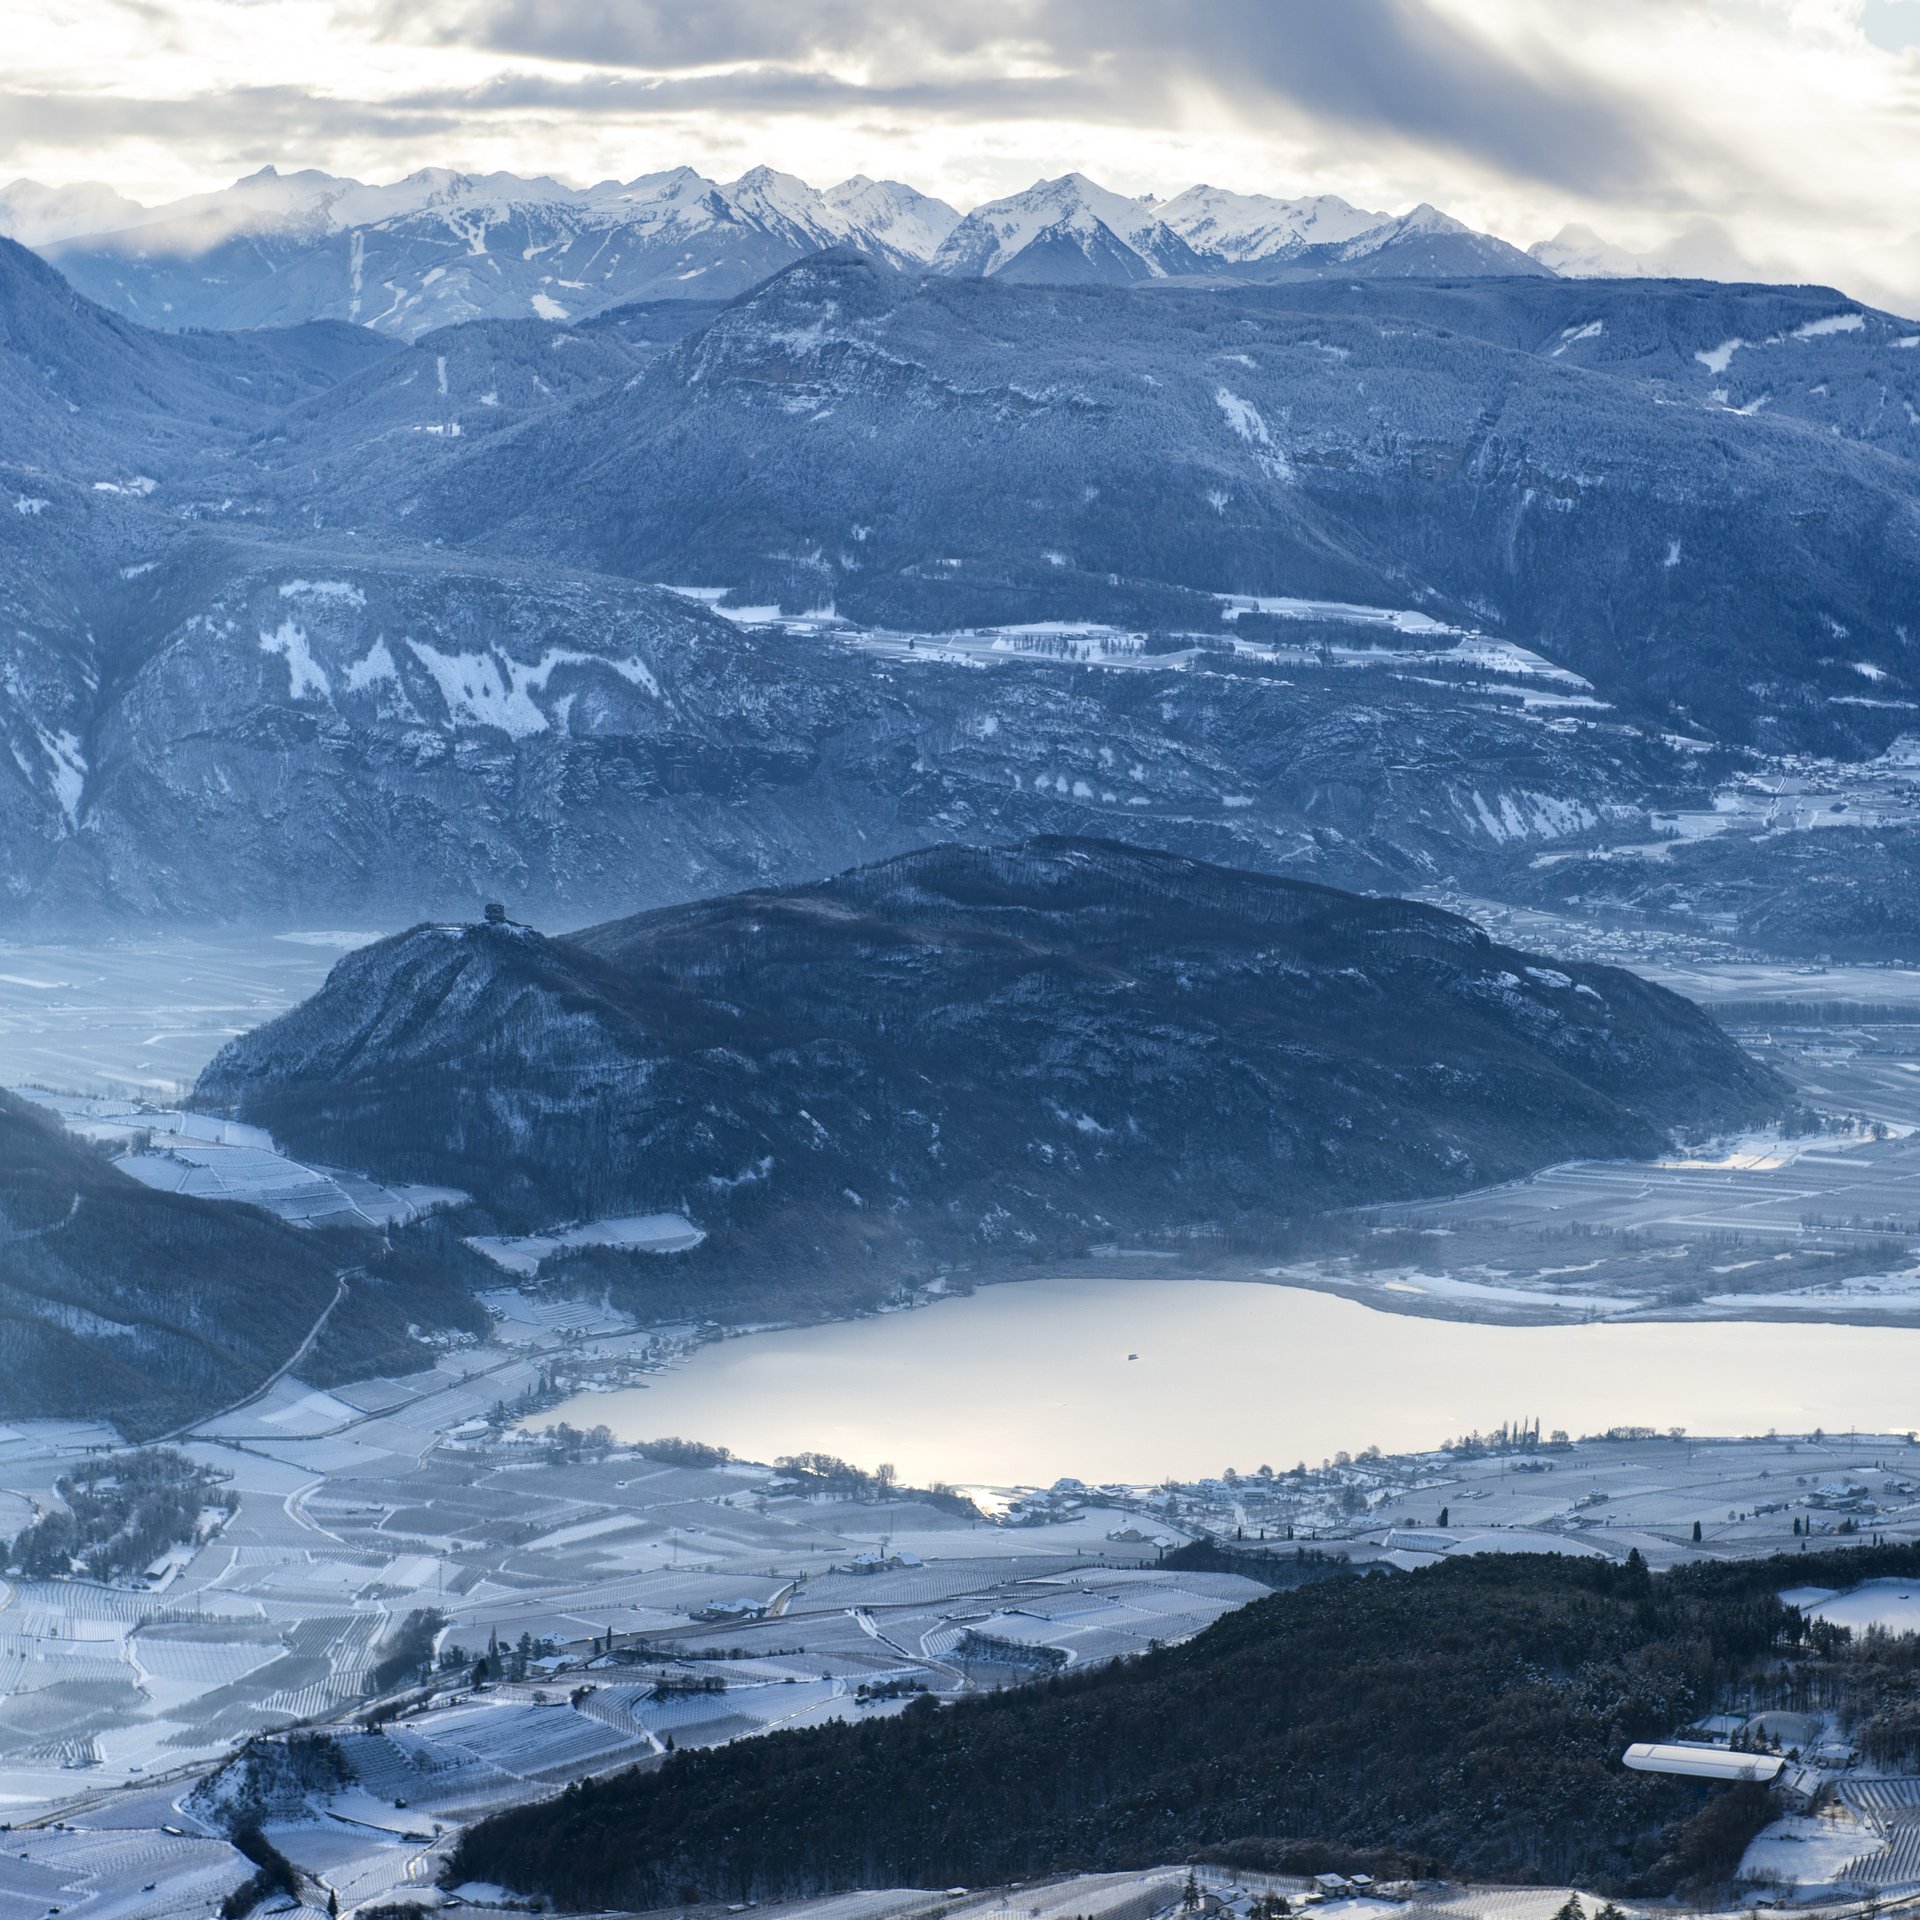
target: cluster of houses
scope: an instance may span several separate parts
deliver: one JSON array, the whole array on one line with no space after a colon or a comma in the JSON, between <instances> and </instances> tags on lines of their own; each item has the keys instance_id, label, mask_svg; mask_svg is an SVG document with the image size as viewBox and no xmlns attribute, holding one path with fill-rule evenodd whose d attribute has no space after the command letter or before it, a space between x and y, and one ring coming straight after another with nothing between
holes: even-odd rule
<instances>
[{"instance_id":1,"label":"cluster of houses","mask_svg":"<svg viewBox=\"0 0 1920 1920\"><path fill-rule=\"evenodd\" d=\"M925 1563L921 1556L906 1550L880 1551L868 1549L856 1553L847 1561L831 1570L838 1572L857 1575L873 1575L888 1571L923 1567Z\"/></svg>"}]
</instances>

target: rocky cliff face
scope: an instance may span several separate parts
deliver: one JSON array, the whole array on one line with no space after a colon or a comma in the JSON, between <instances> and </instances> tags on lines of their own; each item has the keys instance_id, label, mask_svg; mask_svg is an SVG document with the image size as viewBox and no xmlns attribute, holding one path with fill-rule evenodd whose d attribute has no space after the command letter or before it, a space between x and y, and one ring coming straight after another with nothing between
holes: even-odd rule
<instances>
[{"instance_id":1,"label":"rocky cliff face","mask_svg":"<svg viewBox=\"0 0 1920 1920\"><path fill-rule=\"evenodd\" d=\"M1414 609L1530 646L1648 719L1763 746L1878 749L1905 723L1884 701L1907 682L1910 587L1920 572L1920 432L1878 396L1920 391L1907 325L1818 290L1666 291L1649 314L1645 289L1529 281L1471 295L1432 286L1199 292L1030 287L907 277L839 254L794 267L678 345L603 404L575 408L566 431L503 443L436 478L430 514L448 537L500 536L639 578L736 584L742 595L903 628L1063 616L1217 628L1213 592L1295 596Z\"/></svg>"},{"instance_id":2,"label":"rocky cliff face","mask_svg":"<svg viewBox=\"0 0 1920 1920\"><path fill-rule=\"evenodd\" d=\"M1335 658L1294 648L1284 667L1262 649L1105 658L1095 649L1014 648L971 658L739 627L671 594L526 561L369 561L345 542L296 554L199 534L148 549L133 578L110 581L118 646L20 643L0 704L14 744L13 779L0 784L18 819L6 883L17 917L144 915L283 922L319 912L357 924L467 912L496 896L537 917L583 919L744 883L783 882L945 836L990 839L1098 825L1139 841L1386 888L1477 870L1638 810L1698 769L1667 744L1616 726L1575 733L1556 727L1552 675L1492 678L1471 659Z\"/></svg>"},{"instance_id":3,"label":"rocky cliff face","mask_svg":"<svg viewBox=\"0 0 1920 1920\"><path fill-rule=\"evenodd\" d=\"M633 306L582 326L488 319L401 344L337 323L239 335L153 334L88 304L34 258L0 242L0 766L0 919L49 928L128 915L389 925L504 895L532 916L573 922L735 886L782 883L933 841L1087 832L1384 891L1453 883L1512 897L1538 889L1539 855L1653 841L1656 810L1709 807L1713 787L1772 747L1873 756L1913 722L1907 611L1916 577L1915 355L1894 323L1819 290L1511 281L1328 281L1194 292L905 277L852 255L816 258L733 304Z\"/></svg>"}]
</instances>

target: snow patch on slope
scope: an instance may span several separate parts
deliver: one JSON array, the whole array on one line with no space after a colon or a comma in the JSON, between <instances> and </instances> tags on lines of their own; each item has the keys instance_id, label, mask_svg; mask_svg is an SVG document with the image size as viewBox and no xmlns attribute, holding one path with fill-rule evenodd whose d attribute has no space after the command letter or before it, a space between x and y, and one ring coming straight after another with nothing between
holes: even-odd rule
<instances>
[{"instance_id":1,"label":"snow patch on slope","mask_svg":"<svg viewBox=\"0 0 1920 1920\"><path fill-rule=\"evenodd\" d=\"M1803 341L1837 334L1863 330L1865 323L1864 315L1855 309L1807 322L1793 330L1793 338Z\"/></svg>"},{"instance_id":2,"label":"snow patch on slope","mask_svg":"<svg viewBox=\"0 0 1920 1920\"><path fill-rule=\"evenodd\" d=\"M52 732L35 724L35 732L50 764L49 780L70 829L77 826L79 805L83 794L88 767L79 739L69 731Z\"/></svg>"},{"instance_id":3,"label":"snow patch on slope","mask_svg":"<svg viewBox=\"0 0 1920 1920\"><path fill-rule=\"evenodd\" d=\"M1254 448L1257 463L1272 479L1290 483L1295 475L1283 451L1276 445L1262 416L1256 407L1224 386L1215 389L1214 398L1235 433Z\"/></svg>"},{"instance_id":4,"label":"snow patch on slope","mask_svg":"<svg viewBox=\"0 0 1920 1920\"><path fill-rule=\"evenodd\" d=\"M327 676L313 655L304 630L289 617L273 632L262 631L259 637L260 650L284 658L288 665L290 698L298 700L312 694L326 700L331 700L331 686Z\"/></svg>"},{"instance_id":5,"label":"snow patch on slope","mask_svg":"<svg viewBox=\"0 0 1920 1920\"><path fill-rule=\"evenodd\" d=\"M548 731L553 722L534 700L535 693L544 693L555 670L563 666L602 667L657 697L660 689L650 670L640 659L615 660L568 649L549 648L536 663L517 661L497 653L443 653L423 641L409 640L408 647L435 680L451 722L492 727L517 739Z\"/></svg>"},{"instance_id":6,"label":"snow patch on slope","mask_svg":"<svg viewBox=\"0 0 1920 1920\"><path fill-rule=\"evenodd\" d=\"M281 584L278 590L281 598L310 598L363 608L366 603L365 594L360 588L347 581L294 579Z\"/></svg>"},{"instance_id":7,"label":"snow patch on slope","mask_svg":"<svg viewBox=\"0 0 1920 1920\"><path fill-rule=\"evenodd\" d=\"M363 692L382 683L399 684L400 678L396 664L384 638L377 638L363 658L350 664L346 672L345 683L349 692Z\"/></svg>"}]
</instances>

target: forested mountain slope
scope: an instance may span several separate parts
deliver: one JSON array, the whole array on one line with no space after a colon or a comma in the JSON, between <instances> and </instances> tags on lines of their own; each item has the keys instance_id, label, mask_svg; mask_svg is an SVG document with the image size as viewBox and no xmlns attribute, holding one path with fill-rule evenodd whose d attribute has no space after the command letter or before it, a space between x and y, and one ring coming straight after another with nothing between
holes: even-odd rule
<instances>
[{"instance_id":1,"label":"forested mountain slope","mask_svg":"<svg viewBox=\"0 0 1920 1920\"><path fill-rule=\"evenodd\" d=\"M1773 747L1884 744L1905 722L1889 701L1911 671L1906 632L1920 560L1920 429L1885 404L1890 391L1920 396L1920 357L1898 348L1904 325L1819 289L1738 290L1696 299L1670 286L1650 317L1643 288L1560 284L1329 293L1319 288L1133 291L907 277L848 253L802 263L735 304L613 395L575 407L564 429L502 440L437 478L429 512L450 539L490 534L636 578L734 586L741 595L907 629L1047 615L1218 629L1211 593L1291 596L1414 609L1516 640L1583 676L1633 714ZM1875 419L1849 435L1829 413L1850 403L1795 396L1832 359L1852 392L1875 381ZM1657 318L1692 345L1686 360L1650 337ZM1631 333L1613 360L1605 312Z\"/></svg>"},{"instance_id":2,"label":"forested mountain slope","mask_svg":"<svg viewBox=\"0 0 1920 1920\"><path fill-rule=\"evenodd\" d=\"M1498 1553L1450 1560L1417 1572L1321 1582L1252 1602L1179 1648L1008 1692L912 1708L897 1718L768 1735L572 1788L559 1798L492 1817L463 1837L451 1871L588 1908L785 1899L873 1885L988 1885L1053 1873L1216 1857L1288 1871L1436 1872L1710 1902L1723 1896L1748 1838L1772 1816L1767 1793L1625 1771L1619 1760L1629 1742L1667 1737L1769 1663L1782 1689L1801 1676L1861 1714L1913 1699L1911 1663L1885 1649L1813 1654L1804 1621L1776 1597L1789 1584L1915 1571L1913 1548L1692 1568L1653 1578L1642 1565Z\"/></svg>"},{"instance_id":3,"label":"forested mountain slope","mask_svg":"<svg viewBox=\"0 0 1920 1920\"><path fill-rule=\"evenodd\" d=\"M313 1000L225 1049L204 1073L195 1098L266 1126L299 1154L475 1192L499 1220L521 1230L584 1217L683 1211L710 1236L699 1252L641 1264L735 1284L779 1272L803 1302L816 1268L844 1304L948 1264L1016 1266L1109 1241L1181 1244L1192 1234L1251 1245L1317 1208L1456 1190L1576 1155L1651 1154L1676 1130L1728 1125L1779 1109L1784 1089L1689 1004L1618 969L1551 965L1500 947L1453 915L1100 842L1044 839L1000 850L937 847L803 887L734 894L550 939L521 926L426 926L345 957Z\"/></svg>"},{"instance_id":4,"label":"forested mountain slope","mask_svg":"<svg viewBox=\"0 0 1920 1920\"><path fill-rule=\"evenodd\" d=\"M109 1421L130 1438L146 1437L245 1397L299 1349L340 1288L328 1246L254 1210L153 1191L116 1170L100 1153L64 1132L57 1120L0 1091L0 1419L88 1418Z\"/></svg>"}]
</instances>

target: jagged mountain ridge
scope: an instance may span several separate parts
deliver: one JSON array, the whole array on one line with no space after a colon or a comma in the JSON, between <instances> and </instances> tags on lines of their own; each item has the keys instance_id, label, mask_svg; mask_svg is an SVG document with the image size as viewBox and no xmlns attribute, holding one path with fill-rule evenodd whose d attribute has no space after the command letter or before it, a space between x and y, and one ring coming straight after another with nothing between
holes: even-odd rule
<instances>
[{"instance_id":1,"label":"jagged mountain ridge","mask_svg":"<svg viewBox=\"0 0 1920 1920\"><path fill-rule=\"evenodd\" d=\"M725 187L684 169L583 190L503 174L471 176L430 169L383 189L316 173L280 177L268 169L222 194L202 196L113 233L48 241L45 250L89 294L152 325L254 326L322 316L350 320L409 338L447 324L478 318L538 317L557 322L646 297L726 298L808 252L836 244L857 244L892 262L923 260L956 215L907 187L856 178L824 195L762 167Z\"/></svg>"},{"instance_id":2,"label":"jagged mountain ridge","mask_svg":"<svg viewBox=\"0 0 1920 1920\"><path fill-rule=\"evenodd\" d=\"M0 194L0 228L40 247L89 297L151 326L233 328L341 318L412 339L437 327L477 318L575 320L642 298L729 298L814 250L850 245L892 265L962 275L1003 274L1018 281L1125 284L1156 278L1298 274L1542 274L1539 262L1424 205L1403 216L1362 212L1329 195L1290 201L1197 187L1164 204L1122 196L1072 173L977 208L967 215L902 183L855 177L823 192L765 166L723 185L686 168L576 189L550 179L426 169L383 187L309 170L283 175L269 166L221 191L142 210L101 189L50 190L22 180ZM89 227L88 208L109 217Z\"/></svg>"},{"instance_id":3,"label":"jagged mountain ridge","mask_svg":"<svg viewBox=\"0 0 1920 1920\"><path fill-rule=\"evenodd\" d=\"M225 191L160 209L119 231L46 240L46 255L89 296L152 326L243 328L321 318L347 320L407 338L466 319L538 317L556 323L648 297L726 298L821 247L852 243L894 264L921 263L957 215L902 184L855 178L821 195L790 176L759 167L724 187L685 168L576 190L550 180L425 170L384 188L317 173L282 176L268 168Z\"/></svg>"},{"instance_id":4,"label":"jagged mountain ridge","mask_svg":"<svg viewBox=\"0 0 1920 1920\"><path fill-rule=\"evenodd\" d=\"M598 1216L682 1210L711 1237L693 1267L718 1285L779 1268L836 1270L861 1298L940 1265L1013 1262L1192 1232L1253 1238L1315 1208L1457 1190L1574 1155L1650 1154L1677 1128L1734 1124L1779 1108L1785 1089L1689 1004L1618 969L1549 965L1499 947L1456 916L1102 842L1046 838L999 850L936 847L803 887L729 895L549 939L523 926L424 926L344 958L307 1004L225 1048L203 1074L194 1098L268 1127L294 1152L403 1177L459 1184L515 1230Z\"/></svg>"}]
</instances>

